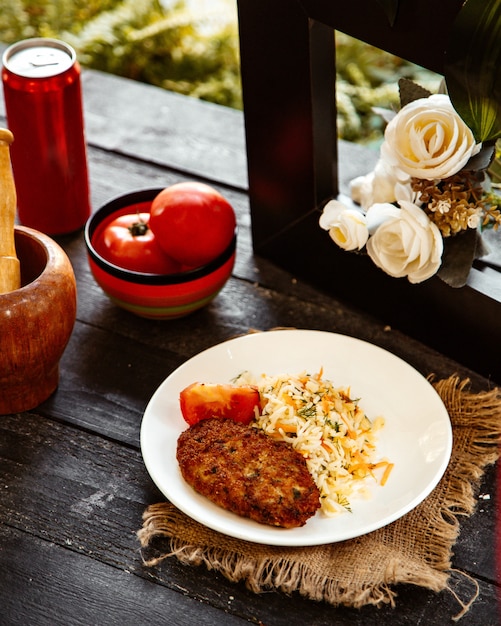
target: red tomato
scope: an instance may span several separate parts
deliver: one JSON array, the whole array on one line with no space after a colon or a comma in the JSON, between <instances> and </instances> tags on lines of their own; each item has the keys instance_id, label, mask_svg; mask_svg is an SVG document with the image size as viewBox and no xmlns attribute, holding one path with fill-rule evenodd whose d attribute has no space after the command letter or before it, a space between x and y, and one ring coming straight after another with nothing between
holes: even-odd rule
<instances>
[{"instance_id":1,"label":"red tomato","mask_svg":"<svg viewBox=\"0 0 501 626\"><path fill-rule=\"evenodd\" d=\"M102 234L94 244L98 253L105 259L122 268L144 273L165 274L179 272L181 268L179 263L167 255L157 242L154 234L148 224L150 217L148 213L135 213L120 216L109 223L103 231Z\"/></svg>"},{"instance_id":2,"label":"red tomato","mask_svg":"<svg viewBox=\"0 0 501 626\"><path fill-rule=\"evenodd\" d=\"M248 425L255 416L255 407L260 408L260 395L257 388L249 385L243 386L235 386L228 384L207 384L195 382L180 392L180 405L182 414L186 422L191 426L202 420L214 417L219 418L228 418Z\"/></svg>"},{"instance_id":3,"label":"red tomato","mask_svg":"<svg viewBox=\"0 0 501 626\"><path fill-rule=\"evenodd\" d=\"M206 184L195 182L188 182L175 184L161 191L152 202L150 225L164 251L182 264L191 267L198 267L207 263L219 256L229 245L234 235L236 220L233 208L221 194Z\"/></svg>"}]
</instances>

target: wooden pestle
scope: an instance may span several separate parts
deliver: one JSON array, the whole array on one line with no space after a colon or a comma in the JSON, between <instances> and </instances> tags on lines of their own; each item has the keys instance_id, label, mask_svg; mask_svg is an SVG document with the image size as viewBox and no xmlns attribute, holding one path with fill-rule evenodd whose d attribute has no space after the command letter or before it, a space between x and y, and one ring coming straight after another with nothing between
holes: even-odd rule
<instances>
[{"instance_id":1,"label":"wooden pestle","mask_svg":"<svg viewBox=\"0 0 501 626\"><path fill-rule=\"evenodd\" d=\"M19 288L21 284L20 275L20 264L16 254L14 235L14 228L17 200L10 158L10 145L14 139L12 133L8 129L0 128L0 294L6 293Z\"/></svg>"}]
</instances>

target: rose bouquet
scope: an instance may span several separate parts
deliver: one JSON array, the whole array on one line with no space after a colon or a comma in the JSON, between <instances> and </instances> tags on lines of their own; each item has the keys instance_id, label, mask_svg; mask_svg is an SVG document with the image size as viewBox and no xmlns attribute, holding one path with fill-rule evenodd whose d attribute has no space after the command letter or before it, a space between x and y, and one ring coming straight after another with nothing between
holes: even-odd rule
<instances>
[{"instance_id":1,"label":"rose bouquet","mask_svg":"<svg viewBox=\"0 0 501 626\"><path fill-rule=\"evenodd\" d=\"M495 159L496 140L501 140L501 3L497 0L464 0L445 40L444 79L448 95L431 93L405 80L400 81L401 110L397 114L385 112L387 125L378 163L372 173L351 181L351 199L343 203L333 200L324 207L320 223L337 245L346 250L365 250L377 266L393 277L407 277L412 284L424 281L436 274L450 285L456 287L465 285L474 259L486 253L481 234L486 228L499 228L501 203L489 174L497 167L500 181L501 154ZM392 26L398 18L399 0L380 0Z\"/></svg>"},{"instance_id":2,"label":"rose bouquet","mask_svg":"<svg viewBox=\"0 0 501 626\"><path fill-rule=\"evenodd\" d=\"M400 83L401 108L398 113L384 112L387 123L379 158L374 171L350 181L351 203L332 200L324 206L319 225L328 231L333 241L341 248L352 251L364 249L373 262L392 277L406 277L412 283L419 283L437 274L452 286L464 286L474 258L485 252L480 233L487 228L498 228L501 223L501 198L493 190L487 170L494 156L494 143L483 144L475 140L473 133L456 111L447 94L433 94L403 79Z\"/></svg>"}]
</instances>

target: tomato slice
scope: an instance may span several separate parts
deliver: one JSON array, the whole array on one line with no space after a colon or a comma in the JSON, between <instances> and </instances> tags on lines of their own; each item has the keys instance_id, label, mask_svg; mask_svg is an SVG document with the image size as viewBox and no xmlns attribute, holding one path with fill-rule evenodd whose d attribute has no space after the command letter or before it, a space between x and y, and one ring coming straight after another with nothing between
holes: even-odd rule
<instances>
[{"instance_id":1,"label":"tomato slice","mask_svg":"<svg viewBox=\"0 0 501 626\"><path fill-rule=\"evenodd\" d=\"M212 384L194 382L180 392L180 406L183 417L189 425L193 425L201 420L214 417L219 418L228 418L248 425L255 418L255 407L260 407L260 395L258 389L252 385L238 386L227 384Z\"/></svg>"}]
</instances>

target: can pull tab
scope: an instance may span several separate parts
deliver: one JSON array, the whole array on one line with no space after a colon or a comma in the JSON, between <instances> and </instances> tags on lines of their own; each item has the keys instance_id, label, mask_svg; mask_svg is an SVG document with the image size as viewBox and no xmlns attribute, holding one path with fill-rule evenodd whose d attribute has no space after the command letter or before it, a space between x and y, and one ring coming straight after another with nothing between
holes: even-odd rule
<instances>
[{"instance_id":1,"label":"can pull tab","mask_svg":"<svg viewBox=\"0 0 501 626\"><path fill-rule=\"evenodd\" d=\"M34 57L34 60L30 60L30 64L34 67L43 67L55 65L58 65L59 61L54 55L48 54L39 54Z\"/></svg>"},{"instance_id":2,"label":"can pull tab","mask_svg":"<svg viewBox=\"0 0 501 626\"><path fill-rule=\"evenodd\" d=\"M10 130L0 128L0 294L12 291L20 287L20 264L16 254L14 235L14 228L17 199L10 158L10 145L14 139Z\"/></svg>"}]
</instances>

